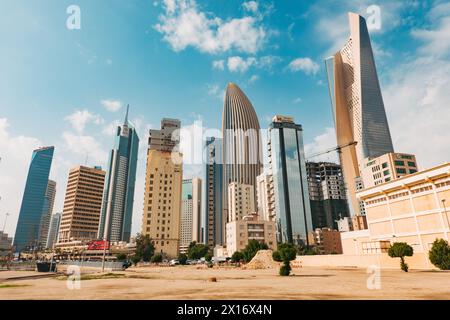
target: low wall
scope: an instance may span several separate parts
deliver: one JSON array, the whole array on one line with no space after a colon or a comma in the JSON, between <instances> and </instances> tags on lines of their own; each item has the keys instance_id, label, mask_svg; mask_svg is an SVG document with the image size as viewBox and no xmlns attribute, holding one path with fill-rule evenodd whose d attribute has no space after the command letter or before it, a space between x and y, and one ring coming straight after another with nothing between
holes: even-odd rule
<instances>
[{"instance_id":1,"label":"low wall","mask_svg":"<svg viewBox=\"0 0 450 320\"><path fill-rule=\"evenodd\" d=\"M293 266L302 267L341 267L366 268L372 265L376 265L381 268L392 269L400 269L400 258L392 258L387 255L387 253L381 253L379 254L351 255L338 254L340 255L322 255L298 256L294 262L293 260ZM406 257L405 260L410 269L436 269L429 261L427 255L423 253L416 253L411 257Z\"/></svg>"},{"instance_id":2,"label":"low wall","mask_svg":"<svg viewBox=\"0 0 450 320\"><path fill-rule=\"evenodd\" d=\"M88 273L97 272L101 271L102 265L102 261L69 261L57 264L58 272L66 272L69 266L76 266L80 267L80 271L83 273ZM105 272L118 271L123 271L122 265L123 266L122 262L113 262L105 262Z\"/></svg>"}]
</instances>

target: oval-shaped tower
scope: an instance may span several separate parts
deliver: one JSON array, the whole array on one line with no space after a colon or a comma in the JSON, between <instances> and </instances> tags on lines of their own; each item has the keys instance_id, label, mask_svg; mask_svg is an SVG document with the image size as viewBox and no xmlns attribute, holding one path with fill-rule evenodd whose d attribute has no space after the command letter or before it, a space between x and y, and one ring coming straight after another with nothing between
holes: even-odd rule
<instances>
[{"instance_id":1,"label":"oval-shaped tower","mask_svg":"<svg viewBox=\"0 0 450 320\"><path fill-rule=\"evenodd\" d=\"M253 185L255 200L256 202L256 177L262 172L263 166L262 148L261 144L260 127L257 115L250 101L240 88L235 83L229 83L226 90L222 119L223 157L223 200L224 220L223 227L226 224L228 211L228 185L232 182Z\"/></svg>"}]
</instances>

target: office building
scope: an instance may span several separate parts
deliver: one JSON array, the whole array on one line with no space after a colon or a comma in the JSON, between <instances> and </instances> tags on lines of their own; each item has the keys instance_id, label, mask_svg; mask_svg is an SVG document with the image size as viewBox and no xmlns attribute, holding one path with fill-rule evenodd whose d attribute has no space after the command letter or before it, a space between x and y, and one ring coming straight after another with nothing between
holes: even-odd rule
<instances>
[{"instance_id":1,"label":"office building","mask_svg":"<svg viewBox=\"0 0 450 320\"><path fill-rule=\"evenodd\" d=\"M270 221L275 221L276 216L275 207L275 200L273 180L273 176L270 174L263 173L257 177L257 209L258 213L262 218L263 220Z\"/></svg>"},{"instance_id":2,"label":"office building","mask_svg":"<svg viewBox=\"0 0 450 320\"><path fill-rule=\"evenodd\" d=\"M329 228L317 228L310 233L310 243L315 247L319 254L343 254L342 248L340 232L336 230Z\"/></svg>"},{"instance_id":3,"label":"office building","mask_svg":"<svg viewBox=\"0 0 450 320\"><path fill-rule=\"evenodd\" d=\"M39 247L44 248L46 247L49 230L50 226L50 222L53 211L55 198L56 194L56 182L49 179L46 191L44 204L43 209L40 226L39 237Z\"/></svg>"},{"instance_id":4,"label":"office building","mask_svg":"<svg viewBox=\"0 0 450 320\"><path fill-rule=\"evenodd\" d=\"M206 140L206 169L205 188L206 192L205 199L204 237L204 242L211 248L215 247L216 244L222 244L224 241L224 237L223 233L224 229L223 222L224 222L222 205L223 197L223 192L222 177L223 173L222 168L222 140L214 137L208 137Z\"/></svg>"},{"instance_id":5,"label":"office building","mask_svg":"<svg viewBox=\"0 0 450 320\"><path fill-rule=\"evenodd\" d=\"M129 107L127 106L126 116L123 125L117 127L114 147L110 152L101 212L101 218L98 231L98 239L106 239L113 242L123 241L128 242L130 241L134 196L137 164L139 140L135 129L128 120Z\"/></svg>"},{"instance_id":6,"label":"office building","mask_svg":"<svg viewBox=\"0 0 450 320\"><path fill-rule=\"evenodd\" d=\"M442 239L449 240L450 234L450 163L445 163L426 170L403 176L394 180L368 188L358 192L357 196L365 202L368 230L342 233L342 241L344 254L368 254L371 248L384 248L384 242L406 242L414 248L414 256L408 259L408 263L412 262L413 264L422 268L428 268L432 266L427 257L428 253L435 239Z\"/></svg>"},{"instance_id":7,"label":"office building","mask_svg":"<svg viewBox=\"0 0 450 320\"><path fill-rule=\"evenodd\" d=\"M70 169L65 197L64 205L59 228L58 242L57 246L65 246L73 242L79 241L86 243L92 240L97 239L104 186L106 172L99 167L94 167L78 166Z\"/></svg>"},{"instance_id":8,"label":"office building","mask_svg":"<svg viewBox=\"0 0 450 320\"><path fill-rule=\"evenodd\" d=\"M16 252L27 250L33 250L38 247L40 226L46 200L46 194L49 178L48 180L53 157L54 147L43 147L33 151L32 157L28 173L24 192L14 239L14 245Z\"/></svg>"},{"instance_id":9,"label":"office building","mask_svg":"<svg viewBox=\"0 0 450 320\"><path fill-rule=\"evenodd\" d=\"M337 222L341 218L349 216L349 211L346 196L344 181L340 165L334 163L324 162L307 162L306 165L308 180L312 219L314 229L327 227L333 229L338 229Z\"/></svg>"},{"instance_id":10,"label":"office building","mask_svg":"<svg viewBox=\"0 0 450 320\"><path fill-rule=\"evenodd\" d=\"M269 128L269 163L274 185L276 219L278 231L278 241L283 242L294 243L300 245L308 245L308 233L313 230L309 194L301 125L294 123L293 117L275 116Z\"/></svg>"},{"instance_id":11,"label":"office building","mask_svg":"<svg viewBox=\"0 0 450 320\"><path fill-rule=\"evenodd\" d=\"M193 178L191 179L184 179L182 182L182 204L180 232L180 253L186 253L188 247L191 242L194 241L198 243L202 242L201 235L201 215L202 207L201 209L202 193L202 180L198 178Z\"/></svg>"},{"instance_id":12,"label":"office building","mask_svg":"<svg viewBox=\"0 0 450 320\"><path fill-rule=\"evenodd\" d=\"M180 232L182 181L182 155L179 151L179 138L180 121L173 119L163 119L161 122L161 130L150 130L149 135L149 147L147 153L146 177L142 231L142 235L149 235L152 240L155 247L155 252L161 252L170 258L174 258L178 257L180 241Z\"/></svg>"},{"instance_id":13,"label":"office building","mask_svg":"<svg viewBox=\"0 0 450 320\"><path fill-rule=\"evenodd\" d=\"M237 85L233 83L229 83L226 90L222 118L223 152L223 199L222 204L224 213L222 226L225 228L226 220L228 215L228 209L227 190L230 183L235 182L253 186L253 198L256 199L256 178L262 171L263 164L262 151L259 120L251 103L247 97Z\"/></svg>"},{"instance_id":14,"label":"office building","mask_svg":"<svg viewBox=\"0 0 450 320\"><path fill-rule=\"evenodd\" d=\"M272 250L277 250L276 229L276 223L273 221L258 220L258 216L255 212L254 214L248 215L244 218L240 220L235 220L227 223L226 227L227 247L226 251L228 256L232 256L234 252L244 250L250 240L255 240L259 242L264 243Z\"/></svg>"},{"instance_id":15,"label":"office building","mask_svg":"<svg viewBox=\"0 0 450 320\"><path fill-rule=\"evenodd\" d=\"M365 19L360 15L353 13L349 13L350 37L344 47L333 56L325 60L330 94L337 138L337 144L342 147L340 151L340 160L345 180L350 212L352 216L361 213L360 204L356 198L358 180L364 159L378 157L387 153L394 152L378 78L369 35Z\"/></svg>"},{"instance_id":16,"label":"office building","mask_svg":"<svg viewBox=\"0 0 450 320\"><path fill-rule=\"evenodd\" d=\"M9 234L7 234L2 231L0 231L0 257L8 255L11 251L12 247L12 238L7 235Z\"/></svg>"},{"instance_id":17,"label":"office building","mask_svg":"<svg viewBox=\"0 0 450 320\"><path fill-rule=\"evenodd\" d=\"M58 236L61 218L61 213L56 213L51 216L49 231L46 243L46 247L52 249L54 244L58 242Z\"/></svg>"},{"instance_id":18,"label":"office building","mask_svg":"<svg viewBox=\"0 0 450 320\"><path fill-rule=\"evenodd\" d=\"M255 212L254 189L252 185L238 183L236 182L231 182L228 187L228 214L229 212L228 220L229 222L239 220L241 220L245 217Z\"/></svg>"},{"instance_id":19,"label":"office building","mask_svg":"<svg viewBox=\"0 0 450 320\"><path fill-rule=\"evenodd\" d=\"M417 162L415 156L411 154L397 153L390 152L375 158L368 158L364 160L361 170L361 175L364 187L369 188L401 177L405 175L417 172L418 170Z\"/></svg>"}]
</instances>

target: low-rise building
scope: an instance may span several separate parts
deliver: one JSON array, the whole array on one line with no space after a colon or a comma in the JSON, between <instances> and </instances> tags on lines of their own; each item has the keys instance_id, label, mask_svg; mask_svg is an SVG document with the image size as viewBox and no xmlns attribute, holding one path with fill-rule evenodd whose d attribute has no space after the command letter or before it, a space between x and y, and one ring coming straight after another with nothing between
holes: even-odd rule
<instances>
[{"instance_id":1,"label":"low-rise building","mask_svg":"<svg viewBox=\"0 0 450 320\"><path fill-rule=\"evenodd\" d=\"M0 256L6 255L11 251L12 245L12 237L9 237L8 234L4 233L5 232L0 231Z\"/></svg>"},{"instance_id":2,"label":"low-rise building","mask_svg":"<svg viewBox=\"0 0 450 320\"><path fill-rule=\"evenodd\" d=\"M412 246L414 250L414 256L410 258L417 266L428 268L432 266L427 256L434 240L439 238L449 240L450 236L450 212L449 208L450 200L450 162L423 171L407 175L379 185L359 191L356 196L365 203L367 223L368 229L350 232L345 232L341 234L344 254L359 255L370 252L369 248L375 248L386 251L386 243L405 242Z\"/></svg>"},{"instance_id":3,"label":"low-rise building","mask_svg":"<svg viewBox=\"0 0 450 320\"><path fill-rule=\"evenodd\" d=\"M328 228L317 228L310 233L310 243L314 245L318 250L320 254L343 254L342 247L340 233L339 231Z\"/></svg>"},{"instance_id":4,"label":"low-rise building","mask_svg":"<svg viewBox=\"0 0 450 320\"><path fill-rule=\"evenodd\" d=\"M243 218L242 220L237 220L227 223L226 228L227 248L227 253L230 257L234 252L243 250L247 245L250 240L256 240L262 243L266 243L269 249L276 250L277 246L276 235L276 223L272 221L259 220L257 214L253 214Z\"/></svg>"}]
</instances>

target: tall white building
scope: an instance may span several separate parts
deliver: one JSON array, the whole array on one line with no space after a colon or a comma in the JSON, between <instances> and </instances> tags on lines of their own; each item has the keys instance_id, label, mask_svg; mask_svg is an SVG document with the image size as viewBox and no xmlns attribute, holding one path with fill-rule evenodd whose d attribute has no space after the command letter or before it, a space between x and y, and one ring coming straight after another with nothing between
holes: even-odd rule
<instances>
[{"instance_id":1,"label":"tall white building","mask_svg":"<svg viewBox=\"0 0 450 320\"><path fill-rule=\"evenodd\" d=\"M184 179L182 183L182 206L180 228L180 252L185 253L189 245L192 241L199 242L202 240L201 233L201 215L202 207L201 209L202 195L202 180L199 178L194 178L190 179Z\"/></svg>"},{"instance_id":2,"label":"tall white building","mask_svg":"<svg viewBox=\"0 0 450 320\"><path fill-rule=\"evenodd\" d=\"M263 173L257 177L257 209L258 213L262 218L263 220L268 221L275 221L275 204L273 180L273 176L270 174Z\"/></svg>"}]
</instances>

